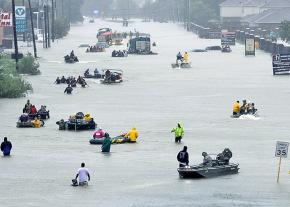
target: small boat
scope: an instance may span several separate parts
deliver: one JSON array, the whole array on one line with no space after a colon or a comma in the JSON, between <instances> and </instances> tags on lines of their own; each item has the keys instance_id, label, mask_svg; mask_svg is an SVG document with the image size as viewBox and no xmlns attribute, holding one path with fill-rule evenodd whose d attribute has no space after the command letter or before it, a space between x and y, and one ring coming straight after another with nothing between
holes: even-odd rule
<instances>
[{"instance_id":1,"label":"small boat","mask_svg":"<svg viewBox=\"0 0 290 207\"><path fill-rule=\"evenodd\" d=\"M36 117L40 118L41 120L45 120L50 118L49 111L44 111L46 112L38 112L35 114L28 114L30 120L31 119L32 120Z\"/></svg>"},{"instance_id":2,"label":"small boat","mask_svg":"<svg viewBox=\"0 0 290 207\"><path fill-rule=\"evenodd\" d=\"M123 135L119 135L121 136L118 136L111 138L111 143L114 144L118 144L131 143L135 143L137 142L132 142L127 138ZM102 145L104 140L104 138L94 138L96 139L91 139L90 142L90 144Z\"/></svg>"},{"instance_id":3,"label":"small boat","mask_svg":"<svg viewBox=\"0 0 290 207\"><path fill-rule=\"evenodd\" d=\"M76 57L78 56L76 56L72 58L67 55L67 56L64 57L65 63L74 63L79 62L78 58Z\"/></svg>"},{"instance_id":4,"label":"small boat","mask_svg":"<svg viewBox=\"0 0 290 207\"><path fill-rule=\"evenodd\" d=\"M232 52L231 48L229 47L223 47L221 50L221 52L225 53L229 53Z\"/></svg>"},{"instance_id":5,"label":"small boat","mask_svg":"<svg viewBox=\"0 0 290 207\"><path fill-rule=\"evenodd\" d=\"M109 70L111 74L111 77L109 78L103 77L100 81L100 83L105 84L118 84L123 82L123 72L122 70L114 69L103 69L103 71L106 71ZM104 73L105 74L107 72L104 72Z\"/></svg>"},{"instance_id":6,"label":"small boat","mask_svg":"<svg viewBox=\"0 0 290 207\"><path fill-rule=\"evenodd\" d=\"M66 129L69 130L94 130L96 128L96 124L92 124L89 122L87 122L83 120L77 120L77 122L73 121L67 121L66 124Z\"/></svg>"},{"instance_id":7,"label":"small boat","mask_svg":"<svg viewBox=\"0 0 290 207\"><path fill-rule=\"evenodd\" d=\"M209 167L200 165L192 166L179 167L177 170L181 178L204 178L215 177L225 175L233 174L237 174L239 169L239 164L230 163L227 165L220 165Z\"/></svg>"},{"instance_id":8,"label":"small boat","mask_svg":"<svg viewBox=\"0 0 290 207\"><path fill-rule=\"evenodd\" d=\"M24 122L18 121L16 127L19 128L34 128L34 126L31 120L28 120L30 121ZM44 121L43 120L39 120L42 122L41 127L45 126L44 125Z\"/></svg>"},{"instance_id":9,"label":"small boat","mask_svg":"<svg viewBox=\"0 0 290 207\"><path fill-rule=\"evenodd\" d=\"M177 63L172 63L171 65L173 69L178 68L184 68L185 69L192 68L191 63L179 63L181 64Z\"/></svg>"},{"instance_id":10,"label":"small boat","mask_svg":"<svg viewBox=\"0 0 290 207\"><path fill-rule=\"evenodd\" d=\"M99 79L105 77L103 75L99 74L94 74L84 73L84 78L93 79Z\"/></svg>"},{"instance_id":11,"label":"small boat","mask_svg":"<svg viewBox=\"0 0 290 207\"><path fill-rule=\"evenodd\" d=\"M251 117L255 118L259 117L257 110L253 115L253 113L239 114L231 115L231 118L236 118Z\"/></svg>"}]
</instances>

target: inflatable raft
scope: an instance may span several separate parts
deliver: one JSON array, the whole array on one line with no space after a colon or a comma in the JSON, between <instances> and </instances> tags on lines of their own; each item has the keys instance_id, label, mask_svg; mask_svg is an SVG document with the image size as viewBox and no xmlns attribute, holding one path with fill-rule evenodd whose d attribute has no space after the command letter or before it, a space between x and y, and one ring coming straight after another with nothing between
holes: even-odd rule
<instances>
[{"instance_id":1,"label":"inflatable raft","mask_svg":"<svg viewBox=\"0 0 290 207\"><path fill-rule=\"evenodd\" d=\"M16 127L19 128L34 128L34 126L32 122L31 121L23 122L18 121ZM41 120L42 124L41 127L45 126L44 125L44 121Z\"/></svg>"},{"instance_id":2,"label":"inflatable raft","mask_svg":"<svg viewBox=\"0 0 290 207\"><path fill-rule=\"evenodd\" d=\"M121 135L116 137L111 138L111 143L114 144L119 144L130 143L134 143L136 142L132 142L127 138ZM92 139L90 140L90 144L101 145L103 144L104 138L99 139L95 138L97 139Z\"/></svg>"},{"instance_id":3,"label":"inflatable raft","mask_svg":"<svg viewBox=\"0 0 290 207\"><path fill-rule=\"evenodd\" d=\"M178 68L186 68L184 69L188 68L192 68L191 65L191 63L182 63L178 64L176 63L172 63L171 65L173 69Z\"/></svg>"}]
</instances>

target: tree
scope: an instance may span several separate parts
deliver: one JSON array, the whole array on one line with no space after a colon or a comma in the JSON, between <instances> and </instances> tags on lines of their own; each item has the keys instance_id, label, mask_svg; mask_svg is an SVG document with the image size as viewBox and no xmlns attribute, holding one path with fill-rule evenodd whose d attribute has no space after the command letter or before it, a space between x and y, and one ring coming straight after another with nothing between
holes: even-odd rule
<instances>
[{"instance_id":1,"label":"tree","mask_svg":"<svg viewBox=\"0 0 290 207\"><path fill-rule=\"evenodd\" d=\"M290 41L290 21L283 21L281 24L279 33L282 40L288 42Z\"/></svg>"}]
</instances>

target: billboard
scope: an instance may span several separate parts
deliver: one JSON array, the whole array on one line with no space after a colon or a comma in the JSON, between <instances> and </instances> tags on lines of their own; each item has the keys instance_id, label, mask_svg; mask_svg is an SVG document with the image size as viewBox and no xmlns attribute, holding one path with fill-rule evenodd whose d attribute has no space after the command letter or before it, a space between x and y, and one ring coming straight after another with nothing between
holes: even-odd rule
<instances>
[{"instance_id":1,"label":"billboard","mask_svg":"<svg viewBox=\"0 0 290 207\"><path fill-rule=\"evenodd\" d=\"M11 27L13 26L12 13L11 13L4 12L0 13L0 27Z\"/></svg>"},{"instance_id":2,"label":"billboard","mask_svg":"<svg viewBox=\"0 0 290 207\"><path fill-rule=\"evenodd\" d=\"M221 45L235 45L236 39L236 33L234 32L222 32L221 35Z\"/></svg>"},{"instance_id":3,"label":"billboard","mask_svg":"<svg viewBox=\"0 0 290 207\"><path fill-rule=\"evenodd\" d=\"M255 56L255 38L253 37L246 37L245 42L245 54L246 56L251 55Z\"/></svg>"}]
</instances>

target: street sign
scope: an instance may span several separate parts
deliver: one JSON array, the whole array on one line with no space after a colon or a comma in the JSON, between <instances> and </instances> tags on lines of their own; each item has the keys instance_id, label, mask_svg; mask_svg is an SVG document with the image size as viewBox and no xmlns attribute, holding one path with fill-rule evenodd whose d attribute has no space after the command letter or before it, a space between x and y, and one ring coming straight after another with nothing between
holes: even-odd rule
<instances>
[{"instance_id":1,"label":"street sign","mask_svg":"<svg viewBox=\"0 0 290 207\"><path fill-rule=\"evenodd\" d=\"M23 58L23 54L22 53L18 53L18 59L22 59ZM14 53L11 54L11 59L16 59L16 54Z\"/></svg>"},{"instance_id":2,"label":"street sign","mask_svg":"<svg viewBox=\"0 0 290 207\"><path fill-rule=\"evenodd\" d=\"M290 70L290 54L276 54L272 56L273 75L280 74L288 74Z\"/></svg>"},{"instance_id":3,"label":"street sign","mask_svg":"<svg viewBox=\"0 0 290 207\"><path fill-rule=\"evenodd\" d=\"M15 9L16 25L16 30L18 33L22 33L26 31L26 7L24 6L16 6Z\"/></svg>"},{"instance_id":4,"label":"street sign","mask_svg":"<svg viewBox=\"0 0 290 207\"><path fill-rule=\"evenodd\" d=\"M275 155L276 157L287 158L288 152L288 150L289 142L285 142L277 141L276 146L276 150Z\"/></svg>"},{"instance_id":5,"label":"street sign","mask_svg":"<svg viewBox=\"0 0 290 207\"><path fill-rule=\"evenodd\" d=\"M21 19L25 19L26 17L26 7L24 6L15 6L15 16L17 20L18 18Z\"/></svg>"},{"instance_id":6,"label":"street sign","mask_svg":"<svg viewBox=\"0 0 290 207\"><path fill-rule=\"evenodd\" d=\"M12 13L0 13L0 27L11 27L13 26L12 21L13 23L12 18Z\"/></svg>"}]
</instances>

